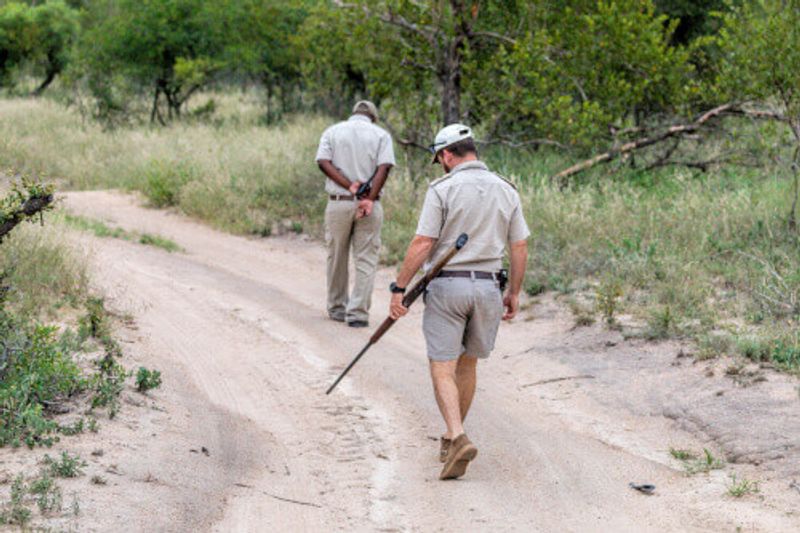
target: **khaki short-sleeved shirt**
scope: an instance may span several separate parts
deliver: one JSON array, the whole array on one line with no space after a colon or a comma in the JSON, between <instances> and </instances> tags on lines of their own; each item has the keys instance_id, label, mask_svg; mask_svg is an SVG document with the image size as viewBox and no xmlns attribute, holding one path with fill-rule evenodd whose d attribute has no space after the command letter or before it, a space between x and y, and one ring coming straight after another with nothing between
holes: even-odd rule
<instances>
[{"instance_id":1,"label":"khaki short-sleeved shirt","mask_svg":"<svg viewBox=\"0 0 800 533\"><path fill-rule=\"evenodd\" d=\"M447 270L498 271L502 266L502 259L507 245L528 238L530 232L524 218L519 196L513 185L488 170L487 166L481 161L471 161L458 165L448 174L432 183L427 191L416 234L438 239L425 266L426 270L443 256L454 244L460 234L467 233L469 237L468 244L448 263Z\"/></svg>"},{"instance_id":2,"label":"khaki short-sleeved shirt","mask_svg":"<svg viewBox=\"0 0 800 533\"><path fill-rule=\"evenodd\" d=\"M395 160L392 141L390 134L380 127L373 124L369 117L359 114L355 114L346 121L335 124L324 131L321 137L316 157L316 161L329 160L346 177L352 181L366 182L371 178L378 166L385 164L395 166ZM330 194L351 194L328 177L326 181L326 192Z\"/></svg>"}]
</instances>

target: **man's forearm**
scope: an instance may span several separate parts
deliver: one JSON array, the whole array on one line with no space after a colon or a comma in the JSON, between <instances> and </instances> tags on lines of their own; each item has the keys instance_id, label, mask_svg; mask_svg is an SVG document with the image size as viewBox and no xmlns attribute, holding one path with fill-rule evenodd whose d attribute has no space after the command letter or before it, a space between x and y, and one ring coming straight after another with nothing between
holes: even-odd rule
<instances>
[{"instance_id":1,"label":"man's forearm","mask_svg":"<svg viewBox=\"0 0 800 533\"><path fill-rule=\"evenodd\" d=\"M427 259L436 239L417 235L413 239L408 249L396 281L397 285L406 288L408 285Z\"/></svg>"},{"instance_id":2,"label":"man's forearm","mask_svg":"<svg viewBox=\"0 0 800 533\"><path fill-rule=\"evenodd\" d=\"M528 252L527 251L527 240L522 240L510 244L510 269L509 292L514 295L518 295L521 290L526 268Z\"/></svg>"},{"instance_id":3,"label":"man's forearm","mask_svg":"<svg viewBox=\"0 0 800 533\"><path fill-rule=\"evenodd\" d=\"M377 200L391 170L391 165L387 164L383 164L378 167L372 179L372 183L370 193L367 198L373 201Z\"/></svg>"},{"instance_id":4,"label":"man's forearm","mask_svg":"<svg viewBox=\"0 0 800 533\"><path fill-rule=\"evenodd\" d=\"M318 165L321 170L326 176L345 189L349 189L353 182L346 177L334 166L330 160L319 160Z\"/></svg>"}]
</instances>

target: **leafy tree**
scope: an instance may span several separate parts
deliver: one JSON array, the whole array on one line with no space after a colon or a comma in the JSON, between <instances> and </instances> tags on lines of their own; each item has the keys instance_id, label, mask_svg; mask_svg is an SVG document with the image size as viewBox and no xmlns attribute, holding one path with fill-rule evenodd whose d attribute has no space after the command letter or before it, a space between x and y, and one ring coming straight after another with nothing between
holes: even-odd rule
<instances>
[{"instance_id":1,"label":"leafy tree","mask_svg":"<svg viewBox=\"0 0 800 533\"><path fill-rule=\"evenodd\" d=\"M35 90L34 94L41 94L65 68L70 57L71 50L79 31L78 12L61 0L49 0L41 4L29 5L19 2L11 2L0 6L0 83L8 85L12 81L11 77L14 71L26 65L32 67L33 71L41 74L45 77Z\"/></svg>"},{"instance_id":2,"label":"leafy tree","mask_svg":"<svg viewBox=\"0 0 800 533\"><path fill-rule=\"evenodd\" d=\"M12 71L18 67L32 51L34 43L31 35L32 19L29 7L23 3L11 2L0 7L0 83L8 86Z\"/></svg>"},{"instance_id":3,"label":"leafy tree","mask_svg":"<svg viewBox=\"0 0 800 533\"><path fill-rule=\"evenodd\" d=\"M225 35L232 31L227 9L228 2L205 2L201 0L102 0L93 4L90 26L83 36L82 48L85 66L88 70L90 88L97 96L105 97L112 92L116 76L130 81L133 88L152 90L151 121L165 122L159 106L162 96L166 102L168 118L179 117L184 106L192 95L211 81L212 75L224 67L226 47Z\"/></svg>"},{"instance_id":4,"label":"leafy tree","mask_svg":"<svg viewBox=\"0 0 800 533\"><path fill-rule=\"evenodd\" d=\"M613 130L624 129L632 123L636 126L649 119L682 112L697 91L690 49L670 45L677 22L657 14L651 0L527 2L481 0L463 1L363 0L351 3L336 1L332 7L320 7L306 21L302 34L311 86L346 87L346 73L353 71L364 77L364 91L398 115L405 128L398 140L413 145L424 145L439 124L466 121L482 127L485 141L525 145L551 144L563 147L590 147Z\"/></svg>"},{"instance_id":5,"label":"leafy tree","mask_svg":"<svg viewBox=\"0 0 800 533\"><path fill-rule=\"evenodd\" d=\"M672 36L673 43L680 44L687 44L700 37L713 34L720 28L719 20L713 16L715 12L725 11L729 5L726 0L655 0L655 5L657 12L679 22Z\"/></svg>"},{"instance_id":6,"label":"leafy tree","mask_svg":"<svg viewBox=\"0 0 800 533\"><path fill-rule=\"evenodd\" d=\"M318 2L310 0L279 0L271 2L265 2L257 0L242 0L238 5L238 16L234 25L237 29L235 38L231 39L230 52L232 68L240 70L257 79L267 91L267 119L269 123L282 112L296 110L299 106L297 91L301 83L301 67L299 49L292 44L292 40L311 9ZM280 104L279 110L275 110L271 103L277 98Z\"/></svg>"},{"instance_id":7,"label":"leafy tree","mask_svg":"<svg viewBox=\"0 0 800 533\"><path fill-rule=\"evenodd\" d=\"M438 97L439 116L446 124L464 119L467 113L462 104L462 98L465 67L472 62L486 62L501 43L510 39L507 28L514 27L514 19L523 15L528 9L525 2L487 0L467 2L455 0L443 1L414 2L406 0L363 0L356 3L333 2L343 13L332 16L351 33L351 62L369 74L370 90L379 97L386 97L423 90ZM411 113L416 114L420 111L415 107Z\"/></svg>"},{"instance_id":8,"label":"leafy tree","mask_svg":"<svg viewBox=\"0 0 800 533\"><path fill-rule=\"evenodd\" d=\"M71 58L72 48L77 38L79 31L79 16L77 11L66 4L61 0L51 0L32 8L36 45L32 59L36 68L43 71L44 79L33 93L39 95L54 81L55 77L63 72Z\"/></svg>"},{"instance_id":9,"label":"leafy tree","mask_svg":"<svg viewBox=\"0 0 800 533\"><path fill-rule=\"evenodd\" d=\"M255 77L267 87L269 100L278 87L283 98L290 92L292 83L299 81L299 63L288 41L305 16L307 6L315 3L308 0L280 0L274 3L255 0L220 0L213 2L202 0L95 0L88 12L87 29L82 40L83 67L88 71L88 85L101 103L113 109L125 106L119 100L121 94L148 92L152 95L151 120L160 122L179 117L192 95L226 74L230 77L242 75ZM165 117L161 110L165 103L167 112Z\"/></svg>"},{"instance_id":10,"label":"leafy tree","mask_svg":"<svg viewBox=\"0 0 800 533\"><path fill-rule=\"evenodd\" d=\"M741 102L751 102L751 107L745 109L745 114L774 121L787 126L795 146L792 159L789 163L793 174L794 192L788 221L791 228L797 228L797 206L800 193L800 99L800 0L755 0L734 9L722 18L723 24L718 41L723 57L719 67L719 82L720 98Z\"/></svg>"},{"instance_id":11,"label":"leafy tree","mask_svg":"<svg viewBox=\"0 0 800 533\"><path fill-rule=\"evenodd\" d=\"M614 2L599 2L588 8L567 7L556 15L560 24L537 28L503 49L503 53L491 63L500 68L475 73L476 84L492 89L477 93L487 114L492 107L501 110L491 129L515 137L533 137L544 143L548 140L570 146L591 147L608 134L624 129L632 120L636 126L660 116L678 114L697 89L692 82L692 67L689 61L691 51L668 44L676 22L655 14L651 2L637 0L621 0Z\"/></svg>"}]
</instances>

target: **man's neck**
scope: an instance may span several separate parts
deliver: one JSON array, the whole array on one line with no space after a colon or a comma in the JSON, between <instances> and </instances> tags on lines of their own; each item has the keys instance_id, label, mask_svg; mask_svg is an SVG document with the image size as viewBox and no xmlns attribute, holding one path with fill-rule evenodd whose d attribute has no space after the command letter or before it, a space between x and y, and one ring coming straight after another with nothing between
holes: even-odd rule
<instances>
[{"instance_id":1,"label":"man's neck","mask_svg":"<svg viewBox=\"0 0 800 533\"><path fill-rule=\"evenodd\" d=\"M351 117L363 117L368 119L369 121L374 123L372 116L366 113L360 112L356 112L351 115Z\"/></svg>"},{"instance_id":2,"label":"man's neck","mask_svg":"<svg viewBox=\"0 0 800 533\"><path fill-rule=\"evenodd\" d=\"M446 172L451 172L455 168L460 165L464 163L474 161L478 161L477 155L471 153L457 159L453 159L449 168Z\"/></svg>"}]
</instances>

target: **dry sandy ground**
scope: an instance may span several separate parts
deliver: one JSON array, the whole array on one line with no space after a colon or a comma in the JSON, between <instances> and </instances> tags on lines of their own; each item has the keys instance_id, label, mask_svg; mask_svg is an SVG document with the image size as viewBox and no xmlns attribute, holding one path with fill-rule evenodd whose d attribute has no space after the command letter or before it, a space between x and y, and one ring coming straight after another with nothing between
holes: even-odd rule
<instances>
[{"instance_id":1,"label":"dry sandy ground","mask_svg":"<svg viewBox=\"0 0 800 533\"><path fill-rule=\"evenodd\" d=\"M186 252L175 253L120 240L90 238L94 281L116 311L133 315L136 324L120 330L129 358L163 370L166 384L140 407L126 407L128 432L113 436L99 465L116 465L110 486L81 490L81 529L145 531L320 531L325 530L506 531L799 531L800 493L789 486L800 475L800 405L796 380L766 371L765 380L744 388L723 375L726 362L698 363L677 356L680 346L626 341L599 326L574 330L572 317L555 301L546 297L514 322L502 325L494 357L479 366L478 395L466 427L480 452L462 481L438 482L437 437L443 429L432 398L420 328L421 304L374 347L333 395L325 396L326 387L369 337L370 331L349 329L324 317L324 251L318 243L296 238L249 239L222 234L175 214L142 208L132 196L106 192L69 193L64 203L68 210L132 230L159 234L177 242ZM686 476L668 448L707 448L736 462L712 473ZM392 270L379 272L372 319L375 324L385 316ZM730 473L760 482L761 493L737 499L726 494ZM655 483L657 493L647 497L627 487L630 481Z\"/></svg>"}]
</instances>

